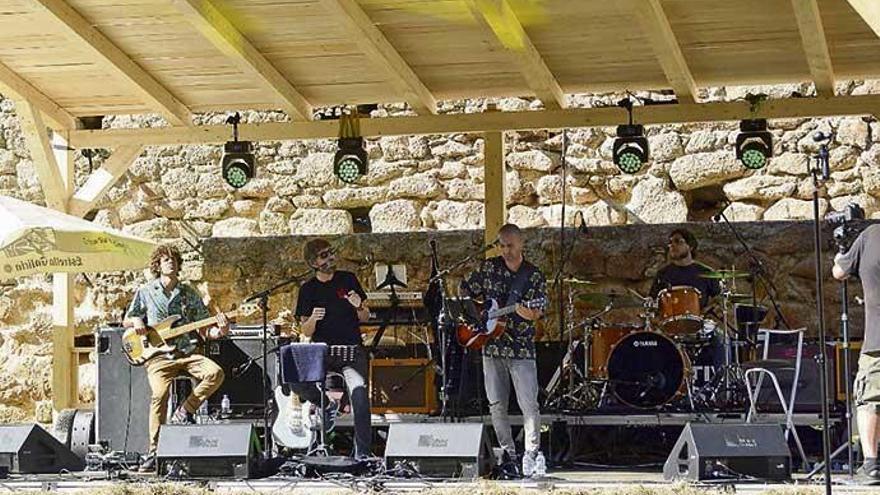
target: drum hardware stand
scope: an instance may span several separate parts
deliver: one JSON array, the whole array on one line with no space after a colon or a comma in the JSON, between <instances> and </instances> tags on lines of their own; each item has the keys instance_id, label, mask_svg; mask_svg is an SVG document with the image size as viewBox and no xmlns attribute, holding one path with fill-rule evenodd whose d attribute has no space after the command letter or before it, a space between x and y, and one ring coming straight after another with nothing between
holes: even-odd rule
<instances>
[{"instance_id":1,"label":"drum hardware stand","mask_svg":"<svg viewBox=\"0 0 880 495\"><path fill-rule=\"evenodd\" d=\"M700 394L705 390L711 391L710 399L716 407L730 408L740 405L742 397L742 386L744 379L738 356L730 338L729 321L729 298L732 290L727 287L726 278L718 281L722 286L721 295L723 300L722 307L722 332L724 356L724 364L721 370L714 375L710 381L701 387ZM731 352L733 352L735 362L731 363Z\"/></svg>"},{"instance_id":2,"label":"drum hardware stand","mask_svg":"<svg viewBox=\"0 0 880 495\"><path fill-rule=\"evenodd\" d=\"M600 317L612 309L610 304L600 312L590 316L585 323L575 326L570 322L568 331L569 339L567 350L565 355L545 388L546 399L543 406L547 409L565 410L567 401L571 410L583 410L593 408L597 403L596 395L589 378L589 371L591 363L591 335L594 329L599 325ZM584 368L580 371L575 360L575 351L581 344L584 349ZM574 331L581 326L586 328L583 340L573 338ZM568 373L568 385L567 390L560 390L560 386L564 381L563 376ZM572 292L569 288L569 311L573 311Z\"/></svg>"},{"instance_id":3,"label":"drum hardware stand","mask_svg":"<svg viewBox=\"0 0 880 495\"><path fill-rule=\"evenodd\" d=\"M261 359L265 367L268 357L267 341L268 327L269 296L281 288L294 283L298 283L313 273L312 268L302 273L296 275L269 288L255 293L248 297L244 302L249 302L257 300L261 311L262 322L261 341ZM263 425L264 425L263 454L263 459L269 459L272 451L272 442L270 416L269 411L270 395L268 391L271 387L268 381L268 373L262 373Z\"/></svg>"}]
</instances>

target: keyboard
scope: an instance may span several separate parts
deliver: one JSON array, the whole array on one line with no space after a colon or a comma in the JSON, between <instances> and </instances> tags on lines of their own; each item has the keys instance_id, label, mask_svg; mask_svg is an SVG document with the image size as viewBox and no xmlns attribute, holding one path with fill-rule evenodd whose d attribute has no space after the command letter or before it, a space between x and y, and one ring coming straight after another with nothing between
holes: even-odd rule
<instances>
[{"instance_id":1,"label":"keyboard","mask_svg":"<svg viewBox=\"0 0 880 495\"><path fill-rule=\"evenodd\" d=\"M398 307L423 307L423 297L422 292L414 291L397 291L399 302ZM390 295L391 297L391 291L375 291L371 292L367 292L367 306L371 308L387 308L391 306Z\"/></svg>"}]
</instances>

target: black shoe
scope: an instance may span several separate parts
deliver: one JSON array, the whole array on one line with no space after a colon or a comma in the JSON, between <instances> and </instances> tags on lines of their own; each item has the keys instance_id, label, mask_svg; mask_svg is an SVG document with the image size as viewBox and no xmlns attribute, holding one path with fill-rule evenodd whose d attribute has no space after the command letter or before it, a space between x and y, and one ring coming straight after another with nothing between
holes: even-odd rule
<instances>
[{"instance_id":1,"label":"black shoe","mask_svg":"<svg viewBox=\"0 0 880 495\"><path fill-rule=\"evenodd\" d=\"M148 453L144 458L138 467L138 471L143 473L148 472L155 472L157 469L157 464L156 457L155 453Z\"/></svg>"},{"instance_id":2,"label":"black shoe","mask_svg":"<svg viewBox=\"0 0 880 495\"><path fill-rule=\"evenodd\" d=\"M192 413L187 412L183 406L179 406L172 416L170 420L170 424L177 425L192 425L196 424L195 418Z\"/></svg>"},{"instance_id":3,"label":"black shoe","mask_svg":"<svg viewBox=\"0 0 880 495\"><path fill-rule=\"evenodd\" d=\"M875 464L869 465L863 464L857 471L855 478L860 484L867 485L880 485L880 467Z\"/></svg>"}]
</instances>

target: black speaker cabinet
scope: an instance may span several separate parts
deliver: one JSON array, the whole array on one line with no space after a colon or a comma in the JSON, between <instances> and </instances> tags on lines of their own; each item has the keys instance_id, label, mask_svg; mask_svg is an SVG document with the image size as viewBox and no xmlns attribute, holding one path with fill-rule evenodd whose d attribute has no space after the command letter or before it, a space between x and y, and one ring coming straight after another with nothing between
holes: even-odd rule
<instances>
[{"instance_id":1,"label":"black speaker cabinet","mask_svg":"<svg viewBox=\"0 0 880 495\"><path fill-rule=\"evenodd\" d=\"M745 478L780 481L789 480L791 476L791 461L790 454L781 426L773 424L709 424L687 423L664 464L663 473L666 480L684 479L693 481L706 480L733 480Z\"/></svg>"},{"instance_id":2,"label":"black speaker cabinet","mask_svg":"<svg viewBox=\"0 0 880 495\"><path fill-rule=\"evenodd\" d=\"M0 426L0 470L4 469L11 473L29 474L33 473L46 474L57 474L63 470L72 471L82 471L84 467L83 460L75 455L72 451L38 425L34 424L27 425L8 425Z\"/></svg>"},{"instance_id":3,"label":"black speaker cabinet","mask_svg":"<svg viewBox=\"0 0 880 495\"><path fill-rule=\"evenodd\" d=\"M231 424L175 425L163 426L160 432L157 454L158 472L160 476L169 476L188 478L228 478L245 479L255 473L256 452L260 449L252 424Z\"/></svg>"},{"instance_id":4,"label":"black speaker cabinet","mask_svg":"<svg viewBox=\"0 0 880 495\"><path fill-rule=\"evenodd\" d=\"M220 388L208 399L209 409L212 413L220 409L220 402L225 394L230 398L233 416L245 418L263 418L263 403L262 386L264 374L268 376L268 397L272 397L277 378L277 361L275 353L268 353L268 365L263 367L261 338L254 336L232 337L207 343L205 353L225 371L225 379ZM274 336L267 339L267 349L270 351L276 348L282 340ZM248 365L251 358L259 359Z\"/></svg>"},{"instance_id":5,"label":"black speaker cabinet","mask_svg":"<svg viewBox=\"0 0 880 495\"><path fill-rule=\"evenodd\" d=\"M99 329L97 341L97 367L96 414L95 423L97 440L107 442L111 450L118 451L146 453L149 447L148 423L151 392L144 367L131 367L122 352L121 336L125 329L118 327L107 327Z\"/></svg>"},{"instance_id":6,"label":"black speaker cabinet","mask_svg":"<svg viewBox=\"0 0 880 495\"><path fill-rule=\"evenodd\" d=\"M385 455L388 468L393 469L395 465L403 461L412 463L422 476L453 478L474 478L487 474L492 466L492 454L482 423L438 423L434 424L394 423L389 426Z\"/></svg>"},{"instance_id":7,"label":"black speaker cabinet","mask_svg":"<svg viewBox=\"0 0 880 495\"><path fill-rule=\"evenodd\" d=\"M821 412L820 381L821 375L818 364L815 358L820 352L817 344L805 344L802 350L801 368L797 386L794 408L795 412ZM771 346L769 357L770 361L760 365L774 372L787 402L790 397L790 393L794 377L794 367L796 355L796 344ZM762 412L783 412L772 383L769 378L765 378L762 383L762 387L756 402L757 409ZM828 393L829 401L833 403L835 396L835 384L836 356L833 347L827 347L826 352L828 363L826 370L829 388ZM746 362L745 367L750 365Z\"/></svg>"}]
</instances>

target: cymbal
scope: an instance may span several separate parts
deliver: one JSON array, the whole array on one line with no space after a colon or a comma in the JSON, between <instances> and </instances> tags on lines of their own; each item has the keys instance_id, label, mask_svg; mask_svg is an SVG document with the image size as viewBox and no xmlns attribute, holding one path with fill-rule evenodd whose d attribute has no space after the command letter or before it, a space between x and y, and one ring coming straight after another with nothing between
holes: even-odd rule
<instances>
[{"instance_id":1,"label":"cymbal","mask_svg":"<svg viewBox=\"0 0 880 495\"><path fill-rule=\"evenodd\" d=\"M722 269L704 273L699 275L700 278L711 279L725 279L746 278L752 275L748 272L735 270L728 270Z\"/></svg>"},{"instance_id":2,"label":"cymbal","mask_svg":"<svg viewBox=\"0 0 880 495\"><path fill-rule=\"evenodd\" d=\"M561 279L561 282L565 284L576 285L597 285L597 283L589 280L574 278L576 277L568 277ZM550 284L555 284L557 279L552 279L547 282Z\"/></svg>"},{"instance_id":3,"label":"cymbal","mask_svg":"<svg viewBox=\"0 0 880 495\"><path fill-rule=\"evenodd\" d=\"M621 293L588 293L577 296L578 301L585 304L588 308L595 309L600 309L606 307L609 303L615 308L634 308L643 306L643 301L633 295Z\"/></svg>"}]
</instances>

